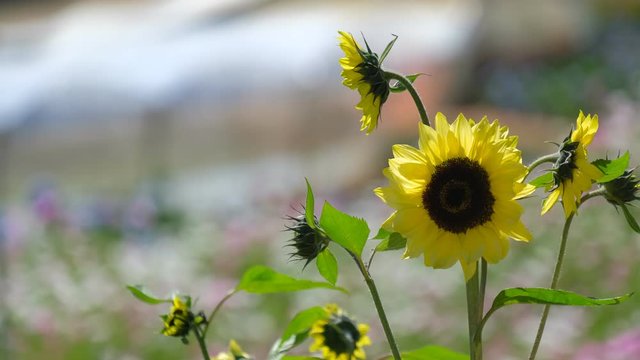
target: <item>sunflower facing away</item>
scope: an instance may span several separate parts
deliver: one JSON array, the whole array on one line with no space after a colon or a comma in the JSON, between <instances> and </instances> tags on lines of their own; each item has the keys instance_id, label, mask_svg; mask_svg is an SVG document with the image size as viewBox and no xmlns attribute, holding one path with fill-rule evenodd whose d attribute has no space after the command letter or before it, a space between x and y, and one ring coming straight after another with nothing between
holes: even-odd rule
<instances>
[{"instance_id":1,"label":"sunflower facing away","mask_svg":"<svg viewBox=\"0 0 640 360\"><path fill-rule=\"evenodd\" d=\"M520 219L523 209L515 200L530 193L534 188L521 184L527 168L521 164L521 152L516 148L517 137L508 135L508 128L500 126L497 121L489 123L485 117L478 123L461 115L450 125L443 114L437 113L435 129L423 124L419 125L419 148L403 145L393 145L394 158L389 160L389 167L383 171L390 183L388 187L378 188L374 191L384 202L396 210L383 225L386 230L398 232L408 239L403 257L411 258L423 255L425 266L437 268L448 268L457 262L461 264L467 280L475 274L475 263L482 257L490 263L496 263L505 257L509 248L508 238L526 242L532 237Z\"/></svg>"},{"instance_id":2,"label":"sunflower facing away","mask_svg":"<svg viewBox=\"0 0 640 360\"><path fill-rule=\"evenodd\" d=\"M365 324L358 324L344 313L336 304L331 304L324 307L328 317L324 319L316 321L311 328L310 335L314 340L309 350L310 352L321 351L323 360L360 360L366 358L363 347L372 344L367 334L369 327Z\"/></svg>"},{"instance_id":3,"label":"sunflower facing away","mask_svg":"<svg viewBox=\"0 0 640 360\"><path fill-rule=\"evenodd\" d=\"M340 75L343 77L343 84L352 89L357 89L360 94L361 98L360 102L356 105L356 109L362 110L363 114L361 121L361 131L365 131L368 135L376 128L380 114L380 109L382 105L387 99L389 95L389 83L384 77L384 73L381 67L381 61L376 54L371 51L368 45L366 51L362 50L351 34L339 31L339 36L340 46L346 56L340 59L340 64L343 70Z\"/></svg>"},{"instance_id":4,"label":"sunflower facing away","mask_svg":"<svg viewBox=\"0 0 640 360\"><path fill-rule=\"evenodd\" d=\"M558 159L555 164L552 170L554 182L551 192L543 203L541 214L546 214L561 196L565 217L569 217L576 210L581 198L582 193L591 188L592 182L598 179L603 175L598 168L593 165L588 161L586 148L591 142L598 129L598 116L584 115L581 111L577 119L576 127L560 146Z\"/></svg>"}]
</instances>

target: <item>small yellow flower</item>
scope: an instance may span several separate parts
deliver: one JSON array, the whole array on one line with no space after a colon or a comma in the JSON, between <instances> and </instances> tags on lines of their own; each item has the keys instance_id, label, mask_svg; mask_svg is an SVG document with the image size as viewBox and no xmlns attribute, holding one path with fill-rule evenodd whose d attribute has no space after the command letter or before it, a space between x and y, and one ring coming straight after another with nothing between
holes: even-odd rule
<instances>
[{"instance_id":1,"label":"small yellow flower","mask_svg":"<svg viewBox=\"0 0 640 360\"><path fill-rule=\"evenodd\" d=\"M461 113L451 125L443 114L437 113L435 129L423 124L419 125L419 149L406 145L393 145L394 158L389 160L389 167L383 172L391 184L387 187L377 188L375 192L383 201L396 210L383 225L385 229L402 234L408 240L403 258L411 258L423 255L425 266L437 268L448 268L457 262L461 264L467 280L475 274L476 263L481 257L492 263L497 263L507 255L509 248L508 238L526 242L532 237L520 219L524 209L515 200L532 192L533 188L521 184L527 170L522 164L520 151L516 148L517 137L509 135L507 127L501 127L497 121L489 123L485 117L478 123L471 119L466 119Z\"/></svg>"},{"instance_id":2,"label":"small yellow flower","mask_svg":"<svg viewBox=\"0 0 640 360\"><path fill-rule=\"evenodd\" d=\"M582 193L591 188L593 181L597 180L603 175L600 170L588 161L587 152L587 147L592 141L598 129L598 115L591 116L589 113L586 118L581 110L576 123L576 127L572 132L570 136L565 139L559 150L559 156L552 170L554 182L551 192L543 203L541 214L546 214L558 200L561 196L565 217L569 217L576 210L581 198Z\"/></svg>"},{"instance_id":3,"label":"small yellow flower","mask_svg":"<svg viewBox=\"0 0 640 360\"><path fill-rule=\"evenodd\" d=\"M311 328L310 332L310 336L314 339L314 343L310 347L309 352L321 351L323 360L356 360L367 359L363 347L372 344L367 334L369 327L365 324L358 324L344 313L336 304L331 304L324 307L327 314L326 319L316 321Z\"/></svg>"},{"instance_id":4,"label":"small yellow flower","mask_svg":"<svg viewBox=\"0 0 640 360\"><path fill-rule=\"evenodd\" d=\"M251 356L244 352L237 342L235 340L231 340L229 346L229 352L223 352L216 355L216 356L210 359L214 360L251 360L252 358Z\"/></svg>"},{"instance_id":5,"label":"small yellow flower","mask_svg":"<svg viewBox=\"0 0 640 360\"><path fill-rule=\"evenodd\" d=\"M356 105L356 109L362 110L363 114L361 121L361 131L365 131L368 135L376 128L380 114L381 107L387 99L390 91L388 81L385 79L383 70L381 68L381 61L376 53L371 52L367 44L367 50L365 51L360 47L351 34L345 32L339 31L339 36L340 46L346 56L340 59L340 64L342 68L341 76L343 77L343 84L353 90L357 89L361 97L360 102Z\"/></svg>"},{"instance_id":6,"label":"small yellow flower","mask_svg":"<svg viewBox=\"0 0 640 360\"><path fill-rule=\"evenodd\" d=\"M194 316L190 309L188 302L186 302L178 295L174 295L171 309L169 314L164 316L164 328L161 333L166 336L184 337L189 333Z\"/></svg>"}]
</instances>

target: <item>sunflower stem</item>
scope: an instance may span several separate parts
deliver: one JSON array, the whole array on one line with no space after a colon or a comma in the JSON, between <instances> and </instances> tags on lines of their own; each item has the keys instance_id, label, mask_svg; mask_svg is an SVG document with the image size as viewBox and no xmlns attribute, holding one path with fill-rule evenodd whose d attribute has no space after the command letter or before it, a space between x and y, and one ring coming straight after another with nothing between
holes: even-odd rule
<instances>
[{"instance_id":1,"label":"sunflower stem","mask_svg":"<svg viewBox=\"0 0 640 360\"><path fill-rule=\"evenodd\" d=\"M422 123L430 127L429 119L426 110L422 101L419 95L413 85L411 81L404 76L400 74L388 71L384 71L384 75L387 80L396 80L400 83L405 87L412 97L415 103L421 119Z\"/></svg>"},{"instance_id":2,"label":"sunflower stem","mask_svg":"<svg viewBox=\"0 0 640 360\"><path fill-rule=\"evenodd\" d=\"M563 229L560 247L550 287L552 289L557 289L561 269L562 269L564 257L566 252L566 245L571 224L576 212L572 212L566 219ZM543 334L550 309L550 305L545 305L538 329L536 335L529 358L529 360L534 360L536 356ZM581 202L576 205L576 210L587 200L594 197L604 195L607 191L603 188L589 192L581 198Z\"/></svg>"},{"instance_id":3,"label":"sunflower stem","mask_svg":"<svg viewBox=\"0 0 640 360\"><path fill-rule=\"evenodd\" d=\"M351 254L363 276L372 296L380 320L391 350L394 360L401 360L400 352L399 351L390 326L385 313L376 285L367 268L360 257L352 253Z\"/></svg>"},{"instance_id":4,"label":"sunflower stem","mask_svg":"<svg viewBox=\"0 0 640 360\"><path fill-rule=\"evenodd\" d=\"M208 348L207 350L206 344L204 340L204 334L205 333L201 334L198 326L197 325L193 328L194 330L195 336L198 342L202 355L205 360L209 360L211 359L208 353Z\"/></svg>"},{"instance_id":5,"label":"sunflower stem","mask_svg":"<svg viewBox=\"0 0 640 360\"><path fill-rule=\"evenodd\" d=\"M555 154L550 154L540 157L532 162L528 167L527 165L527 173L525 177L525 179L532 173L535 168L544 163L555 163L558 157L558 153L553 153Z\"/></svg>"},{"instance_id":6,"label":"sunflower stem","mask_svg":"<svg viewBox=\"0 0 640 360\"><path fill-rule=\"evenodd\" d=\"M478 262L475 263L476 270L474 274L466 283L467 308L468 314L469 336L470 360L482 360L482 343L481 334L477 333L480 328L480 324L482 320L482 310L480 307L483 302L481 298L482 292L480 288L480 279L478 267Z\"/></svg>"},{"instance_id":7,"label":"sunflower stem","mask_svg":"<svg viewBox=\"0 0 640 360\"><path fill-rule=\"evenodd\" d=\"M233 289L228 292L218 303L212 311L207 319L205 326L202 332L202 335L203 339L205 338L210 325L213 319L224 303L235 294L237 293L237 289Z\"/></svg>"}]
</instances>

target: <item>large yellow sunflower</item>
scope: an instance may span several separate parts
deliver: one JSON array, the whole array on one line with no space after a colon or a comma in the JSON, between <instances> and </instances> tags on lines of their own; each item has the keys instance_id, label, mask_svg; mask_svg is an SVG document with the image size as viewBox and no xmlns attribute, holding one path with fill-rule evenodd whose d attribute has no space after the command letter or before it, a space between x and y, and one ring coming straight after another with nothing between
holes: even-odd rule
<instances>
[{"instance_id":1,"label":"large yellow sunflower","mask_svg":"<svg viewBox=\"0 0 640 360\"><path fill-rule=\"evenodd\" d=\"M558 159L553 167L554 182L552 191L543 203L541 214L545 214L557 201L562 195L562 201L565 217L569 217L576 210L581 198L582 193L591 188L592 182L598 179L603 175L598 168L593 165L588 161L586 148L592 141L598 129L598 115L591 116L589 113L586 118L581 110L576 122L576 127L567 138L560 147Z\"/></svg>"},{"instance_id":2,"label":"large yellow sunflower","mask_svg":"<svg viewBox=\"0 0 640 360\"><path fill-rule=\"evenodd\" d=\"M425 266L437 268L448 268L457 262L461 264L467 280L475 274L475 264L482 257L490 263L496 263L505 257L509 248L508 238L526 242L532 237L520 219L523 209L515 200L519 197L529 194L533 189L520 183L527 172L521 161L521 152L516 148L517 137L509 136L507 127L501 127L497 121L489 123L485 117L478 124L460 114L451 126L443 114L437 113L435 129L423 124L419 125L419 149L406 145L394 145L393 150L394 158L389 160L389 167L383 171L390 183L389 187L378 188L374 191L383 201L396 210L386 221L382 228L402 234L408 240L403 258L411 258L423 255Z\"/></svg>"},{"instance_id":3,"label":"large yellow sunflower","mask_svg":"<svg viewBox=\"0 0 640 360\"><path fill-rule=\"evenodd\" d=\"M323 360L358 360L367 359L363 347L372 344L367 334L369 327L365 324L358 324L344 313L336 304L331 304L324 307L327 314L327 318L315 322L311 327L310 334L314 341L309 350L310 352L321 351Z\"/></svg>"},{"instance_id":4,"label":"large yellow sunflower","mask_svg":"<svg viewBox=\"0 0 640 360\"><path fill-rule=\"evenodd\" d=\"M343 84L352 89L357 89L361 97L360 102L356 105L356 109L362 110L363 114L361 121L361 131L365 131L368 135L376 128L380 114L380 109L383 103L387 100L390 91L388 82L384 77L384 73L379 65L381 65L377 54L373 53L369 48L365 51L359 46L351 34L339 31L339 36L340 46L346 56L340 59L340 64L343 70L340 75L343 77Z\"/></svg>"}]
</instances>

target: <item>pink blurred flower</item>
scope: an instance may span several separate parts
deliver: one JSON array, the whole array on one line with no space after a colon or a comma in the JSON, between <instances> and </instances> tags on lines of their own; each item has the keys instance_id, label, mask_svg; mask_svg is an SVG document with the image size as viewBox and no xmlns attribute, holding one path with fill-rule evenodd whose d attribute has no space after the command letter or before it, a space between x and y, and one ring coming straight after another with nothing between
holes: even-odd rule
<instances>
[{"instance_id":1,"label":"pink blurred flower","mask_svg":"<svg viewBox=\"0 0 640 360\"><path fill-rule=\"evenodd\" d=\"M574 358L574 360L601 360L605 359L610 360L621 360L640 359L640 328L638 329L634 329L617 336L603 343L589 344L580 349Z\"/></svg>"}]
</instances>

